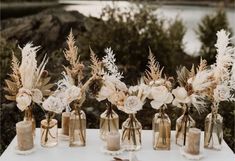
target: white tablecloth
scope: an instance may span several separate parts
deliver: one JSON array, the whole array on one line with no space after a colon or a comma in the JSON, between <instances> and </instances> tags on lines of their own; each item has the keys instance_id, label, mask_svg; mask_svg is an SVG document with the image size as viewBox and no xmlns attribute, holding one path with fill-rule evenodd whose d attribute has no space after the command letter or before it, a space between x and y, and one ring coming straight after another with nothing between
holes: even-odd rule
<instances>
[{"instance_id":1,"label":"white tablecloth","mask_svg":"<svg viewBox=\"0 0 235 161\"><path fill-rule=\"evenodd\" d=\"M44 148L40 146L40 131L38 128L36 131L36 141L35 139L36 146L36 150L34 153L27 155L17 155L14 149L16 145L16 136L6 150L4 152L0 158L0 161L111 161L113 157L107 154L102 153L100 149L104 143L99 139L99 134L97 129L87 129L87 145L84 147L68 147L68 141L64 141L59 139L59 142L57 146L52 148ZM187 159L182 156L180 152L180 147L175 144L175 133L176 132L172 131L171 136L171 151L159 151L153 150L152 145L152 130L142 130L142 150L135 152L139 160L140 161L187 161ZM235 155L225 142L223 141L222 147L222 151L218 151L208 150L203 148L203 132L201 135L201 150L204 156L202 161L235 161ZM128 152L125 152L117 157L124 158L128 158Z\"/></svg>"}]
</instances>

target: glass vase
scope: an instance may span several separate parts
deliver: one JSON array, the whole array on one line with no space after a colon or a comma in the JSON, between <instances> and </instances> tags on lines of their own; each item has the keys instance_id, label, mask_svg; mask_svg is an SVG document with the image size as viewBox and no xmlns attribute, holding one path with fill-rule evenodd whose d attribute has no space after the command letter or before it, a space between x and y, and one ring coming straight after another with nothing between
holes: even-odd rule
<instances>
[{"instance_id":1,"label":"glass vase","mask_svg":"<svg viewBox=\"0 0 235 161\"><path fill-rule=\"evenodd\" d=\"M191 128L195 127L195 122L191 116L189 114L189 109L187 106L183 114L183 115L180 116L176 121L176 144L180 146L185 146L186 144L186 137L189 130L189 128Z\"/></svg>"},{"instance_id":2,"label":"glass vase","mask_svg":"<svg viewBox=\"0 0 235 161\"><path fill-rule=\"evenodd\" d=\"M41 146L46 147L53 147L57 145L58 141L58 129L57 120L53 119L45 119L41 121Z\"/></svg>"},{"instance_id":3,"label":"glass vase","mask_svg":"<svg viewBox=\"0 0 235 161\"><path fill-rule=\"evenodd\" d=\"M112 108L111 105L109 106L107 106L107 108L100 116L100 138L105 141L108 133L111 132L118 132L119 128L119 117L116 113Z\"/></svg>"},{"instance_id":4,"label":"glass vase","mask_svg":"<svg viewBox=\"0 0 235 161\"><path fill-rule=\"evenodd\" d=\"M23 120L24 121L28 121L32 122L32 131L34 137L36 134L35 132L36 128L36 122L34 116L32 112L32 106L28 107L25 111L25 114Z\"/></svg>"},{"instance_id":5,"label":"glass vase","mask_svg":"<svg viewBox=\"0 0 235 161\"><path fill-rule=\"evenodd\" d=\"M212 107L212 111L206 117L205 122L204 139L204 147L209 149L220 150L221 150L221 146L223 138L223 117L219 114L218 113L218 108L216 107Z\"/></svg>"},{"instance_id":6,"label":"glass vase","mask_svg":"<svg viewBox=\"0 0 235 161\"><path fill-rule=\"evenodd\" d=\"M156 150L170 150L170 146L171 128L171 122L168 116L164 111L163 109L160 109L160 112L155 114L154 118L153 119L152 125L153 133L153 149Z\"/></svg>"},{"instance_id":7,"label":"glass vase","mask_svg":"<svg viewBox=\"0 0 235 161\"><path fill-rule=\"evenodd\" d=\"M69 146L72 147L81 146L85 146L86 144L86 116L83 110L73 110L70 117L69 132Z\"/></svg>"},{"instance_id":8,"label":"glass vase","mask_svg":"<svg viewBox=\"0 0 235 161\"><path fill-rule=\"evenodd\" d=\"M135 151L140 149L141 147L141 134L142 126L140 122L136 119L135 114L129 114L129 115L128 119L124 122L123 121L122 128L122 134L121 138L122 142L122 146L123 146L125 150L130 151Z\"/></svg>"}]
</instances>

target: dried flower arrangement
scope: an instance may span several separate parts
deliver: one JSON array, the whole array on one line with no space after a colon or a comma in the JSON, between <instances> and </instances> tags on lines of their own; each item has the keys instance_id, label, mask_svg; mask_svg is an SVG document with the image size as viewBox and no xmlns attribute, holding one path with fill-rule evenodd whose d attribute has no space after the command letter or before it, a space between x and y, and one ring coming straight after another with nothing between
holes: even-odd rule
<instances>
[{"instance_id":1,"label":"dried flower arrangement","mask_svg":"<svg viewBox=\"0 0 235 161\"><path fill-rule=\"evenodd\" d=\"M146 84L150 89L150 94L149 92L148 99L152 100L151 101L150 103L153 109L159 110L159 113L155 113L152 124L153 134L154 132L153 139L153 148L156 149L166 150L170 150L170 146L171 126L171 122L168 116L165 112L164 110L167 108L167 104L171 103L173 99L173 95L171 94L172 84L173 78L171 77L167 78L166 76L162 77L162 74L163 68L160 69L160 65L159 64L156 60L150 49L149 48L148 66L147 64L148 69L146 69L145 74L144 80Z\"/></svg>"},{"instance_id":2,"label":"dried flower arrangement","mask_svg":"<svg viewBox=\"0 0 235 161\"><path fill-rule=\"evenodd\" d=\"M225 30L221 30L217 32L217 41L215 45L217 49L216 61L209 70L211 73L211 80L212 82L206 92L207 96L207 101L211 102L211 113L208 114L205 120L204 146L206 148L214 149L219 150L221 149L221 145L223 138L223 120L222 116L218 113L219 103L223 101L235 101L234 93L235 87L234 71L235 53L235 47L231 46L230 43L229 32L228 34Z\"/></svg>"},{"instance_id":3,"label":"dried flower arrangement","mask_svg":"<svg viewBox=\"0 0 235 161\"><path fill-rule=\"evenodd\" d=\"M45 56L39 66L37 66L36 54L40 47L39 46L33 47L33 43L27 43L21 50L22 58L20 62L13 52L12 58L12 62L11 66L12 72L10 75L10 79L5 80L6 84L5 91L9 94L4 96L8 99L12 101L16 101L18 107L21 111L25 111L25 119L31 119L32 115L32 108L34 103L41 104L43 100L43 98L51 94L51 89L54 85L49 83L51 78L48 76L48 72L45 69L46 63L47 65L48 60Z\"/></svg>"},{"instance_id":4,"label":"dried flower arrangement","mask_svg":"<svg viewBox=\"0 0 235 161\"><path fill-rule=\"evenodd\" d=\"M80 118L79 119L80 134L81 138L82 146L86 145L85 144L85 132L84 134L85 127L82 127L83 123L82 119L80 115L81 113L85 113L80 109L83 104L86 98L86 93L89 87L96 81L101 79L101 71L102 73L101 63L97 58L94 52L90 49L91 55L91 64L92 62L91 69L92 69L91 73L92 75L88 80L84 81L84 77L83 72L84 66L82 62L80 62L80 58L78 54L78 49L76 45L75 47L75 40L71 29L71 31L67 39L68 49L65 50L64 53L66 59L69 63L69 66L64 66L65 70L64 79L58 83L60 88L61 88L66 91L67 95L65 97L67 100L67 104L71 106L73 111L70 118L74 116L73 122L72 120L71 123L75 123L77 122L76 117ZM73 141L71 141L72 140L76 140L75 137L77 137L75 133L76 129L75 130L75 125L73 126L69 126L74 129L70 129L71 132L70 139L70 146L74 146ZM69 106L67 106L67 111L70 111Z\"/></svg>"},{"instance_id":5,"label":"dried flower arrangement","mask_svg":"<svg viewBox=\"0 0 235 161\"><path fill-rule=\"evenodd\" d=\"M171 103L173 99L173 95L171 93L172 86L172 82L170 82L174 79L171 77L167 78L166 76L162 77L162 74L163 68L160 69L160 65L159 64L156 60L150 49L149 50L149 55L148 60L149 58L148 65L148 69L146 69L145 74L144 80L146 85L148 85L150 88L150 93L148 97L151 101L152 99L151 104L152 108L157 109L163 108L163 109L167 107L166 104L170 104Z\"/></svg>"}]
</instances>

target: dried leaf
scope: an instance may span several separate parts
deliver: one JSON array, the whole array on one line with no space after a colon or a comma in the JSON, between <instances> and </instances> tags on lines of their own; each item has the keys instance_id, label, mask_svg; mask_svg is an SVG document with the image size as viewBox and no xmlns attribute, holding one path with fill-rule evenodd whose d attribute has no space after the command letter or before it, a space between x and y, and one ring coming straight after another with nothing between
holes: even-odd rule
<instances>
[{"instance_id":1,"label":"dried leaf","mask_svg":"<svg viewBox=\"0 0 235 161\"><path fill-rule=\"evenodd\" d=\"M95 75L101 75L103 70L102 67L102 63L97 57L93 50L90 48L90 57L91 61L92 65L91 63L92 74Z\"/></svg>"},{"instance_id":2,"label":"dried leaf","mask_svg":"<svg viewBox=\"0 0 235 161\"><path fill-rule=\"evenodd\" d=\"M185 87L187 84L187 82L190 76L190 71L184 66L182 67L176 71L177 73L177 78L180 85L180 86Z\"/></svg>"},{"instance_id":3,"label":"dried leaf","mask_svg":"<svg viewBox=\"0 0 235 161\"><path fill-rule=\"evenodd\" d=\"M145 71L145 75L144 79L145 83L149 84L149 82L153 80L157 80L162 77L162 72L164 68L160 69L160 65L159 64L156 60L153 54L152 53L150 48L149 47L148 65L147 64L148 69Z\"/></svg>"}]
</instances>

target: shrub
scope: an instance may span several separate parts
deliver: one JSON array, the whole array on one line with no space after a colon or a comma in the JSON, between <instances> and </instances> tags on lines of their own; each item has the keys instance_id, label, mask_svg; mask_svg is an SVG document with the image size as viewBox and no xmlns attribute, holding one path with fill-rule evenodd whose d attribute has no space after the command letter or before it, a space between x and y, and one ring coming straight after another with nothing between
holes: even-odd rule
<instances>
[{"instance_id":1,"label":"shrub","mask_svg":"<svg viewBox=\"0 0 235 161\"><path fill-rule=\"evenodd\" d=\"M221 9L218 9L216 13L213 13L209 14L202 18L202 19L199 25L198 24L197 34L202 44L200 51L200 55L205 59L207 60L209 64L211 64L215 62L216 48L215 50L214 44L215 44L217 39L216 32L222 29L224 29L232 33L232 31L229 25L226 14L225 10Z\"/></svg>"},{"instance_id":2,"label":"shrub","mask_svg":"<svg viewBox=\"0 0 235 161\"><path fill-rule=\"evenodd\" d=\"M87 44L89 43L99 57L103 56L104 52L103 51L105 47L111 46L116 54L118 64L119 64L124 71L126 81L133 83L141 75L136 75L136 73L141 73L145 69L148 53L148 48L149 46L162 66L165 66L165 72L173 75L177 66L182 65L188 65L185 63L192 63L193 58L189 56L184 52L182 40L186 30L181 20L179 18L172 21L161 19L149 8L145 6L144 7L138 6L137 8L133 8L129 11L121 12L119 8L115 7L115 8L108 7L104 8L101 18L105 20L104 22L99 24L89 25L88 31L83 33L79 37L78 41L80 45L82 53L87 53L89 52ZM191 61L183 61L189 58L191 58ZM82 55L87 58L88 58L88 55Z\"/></svg>"}]
</instances>

